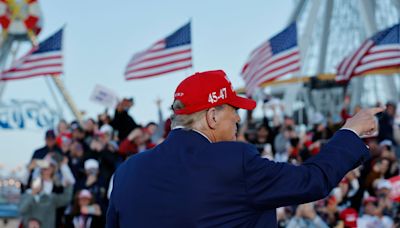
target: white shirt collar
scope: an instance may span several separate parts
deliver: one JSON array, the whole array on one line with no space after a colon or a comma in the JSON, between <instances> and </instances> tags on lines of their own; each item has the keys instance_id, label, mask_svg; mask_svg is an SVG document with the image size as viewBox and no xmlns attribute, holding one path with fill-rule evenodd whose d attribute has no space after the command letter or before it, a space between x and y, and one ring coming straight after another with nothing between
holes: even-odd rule
<instances>
[{"instance_id":1,"label":"white shirt collar","mask_svg":"<svg viewBox=\"0 0 400 228\"><path fill-rule=\"evenodd\" d=\"M195 129L189 129L198 133L204 137L211 143L213 142L203 133L202 132ZM173 130L178 129L182 129L186 127L183 126L177 126L173 128Z\"/></svg>"}]
</instances>

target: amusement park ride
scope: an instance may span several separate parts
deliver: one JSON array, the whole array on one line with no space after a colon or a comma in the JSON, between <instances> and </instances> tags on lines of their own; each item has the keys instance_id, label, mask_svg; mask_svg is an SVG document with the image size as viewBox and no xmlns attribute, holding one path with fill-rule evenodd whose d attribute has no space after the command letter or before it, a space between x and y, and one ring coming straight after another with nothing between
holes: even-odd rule
<instances>
[{"instance_id":1,"label":"amusement park ride","mask_svg":"<svg viewBox=\"0 0 400 228\"><path fill-rule=\"evenodd\" d=\"M300 76L284 80L265 83L261 87L269 87L272 95L281 97L285 104L289 104L285 110L288 114L299 113L299 118L303 119L303 112L310 119L315 112L319 112L325 115L339 113L345 96L350 94L351 98L350 110L357 105L366 106L374 105L378 102L395 101L400 100L400 80L398 76L400 69L385 71L368 72L368 75L374 75L374 77L354 77L349 84L345 86L339 85L334 82L335 70L340 61L359 46L363 41L377 32L394 24L399 23L400 19L400 0L394 0L303 0L297 0L295 8L288 22L289 25L296 20L299 32L298 37L301 56L301 69ZM0 24L2 28L0 36L0 70L4 69L15 60L21 42L29 42L33 45L37 45L37 36L42 28L42 16L39 5L38 0L0 0ZM51 75L45 80L51 80L57 87L77 120L82 121L82 116L65 87L60 76ZM6 82L0 80L0 102L6 86ZM302 104L297 106L291 104Z\"/></svg>"},{"instance_id":2,"label":"amusement park ride","mask_svg":"<svg viewBox=\"0 0 400 228\"><path fill-rule=\"evenodd\" d=\"M8 65L15 61L21 43L28 42L33 46L38 46L37 37L42 29L43 19L40 7L38 0L0 0L0 23L2 30L0 36L0 70L2 71L7 68ZM82 118L81 112L77 108L75 104L64 85L59 75L49 75L49 77L57 87L76 119L81 122ZM6 87L8 82L0 80L0 104ZM52 92L50 84L47 84L51 92ZM52 96L55 100L55 95L53 92Z\"/></svg>"},{"instance_id":3,"label":"amusement park ride","mask_svg":"<svg viewBox=\"0 0 400 228\"><path fill-rule=\"evenodd\" d=\"M350 109L352 110L356 105L371 106L379 102L396 101L400 99L400 87L399 68L389 70L369 72L367 77L354 77L349 84L345 86L338 85L334 80L336 67L343 58L358 48L363 41L377 32L400 22L400 0L355 0L351 1L345 0L299 0L287 24L290 24L296 20L299 32L298 37L301 56L301 69L300 76L286 80L263 84L262 87L270 87L272 95L279 95L285 104L292 104L300 102L304 108L303 111L291 109L291 105L285 111L301 113L305 112L310 119L316 111L325 115L339 113L345 96L350 95L351 99Z\"/></svg>"}]
</instances>

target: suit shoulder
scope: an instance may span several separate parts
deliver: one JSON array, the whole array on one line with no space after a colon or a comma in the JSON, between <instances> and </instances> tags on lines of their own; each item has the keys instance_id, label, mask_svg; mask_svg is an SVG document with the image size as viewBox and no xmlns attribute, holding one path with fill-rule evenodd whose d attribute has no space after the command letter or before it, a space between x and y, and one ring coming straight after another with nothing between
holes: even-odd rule
<instances>
[{"instance_id":1,"label":"suit shoulder","mask_svg":"<svg viewBox=\"0 0 400 228\"><path fill-rule=\"evenodd\" d=\"M222 141L224 142L213 143L216 145L222 145L236 147L239 149L249 148L253 148L255 146L246 142L236 141Z\"/></svg>"},{"instance_id":2,"label":"suit shoulder","mask_svg":"<svg viewBox=\"0 0 400 228\"><path fill-rule=\"evenodd\" d=\"M258 153L256 147L253 145L248 143L242 142L233 141L231 142L227 141L225 142L221 142L210 144L216 149L230 150L228 151L231 153Z\"/></svg>"}]
</instances>

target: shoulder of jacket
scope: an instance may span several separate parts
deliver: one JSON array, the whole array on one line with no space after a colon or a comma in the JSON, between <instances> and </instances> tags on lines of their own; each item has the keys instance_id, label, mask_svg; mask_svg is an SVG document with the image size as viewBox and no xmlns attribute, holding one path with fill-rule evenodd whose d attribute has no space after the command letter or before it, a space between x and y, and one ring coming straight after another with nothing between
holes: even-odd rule
<instances>
[{"instance_id":1,"label":"shoulder of jacket","mask_svg":"<svg viewBox=\"0 0 400 228\"><path fill-rule=\"evenodd\" d=\"M242 152L247 151L251 151L256 150L255 146L251 144L243 142L232 141L232 142L227 141L225 142L221 142L209 144L213 147L220 148L228 148L232 151Z\"/></svg>"}]
</instances>

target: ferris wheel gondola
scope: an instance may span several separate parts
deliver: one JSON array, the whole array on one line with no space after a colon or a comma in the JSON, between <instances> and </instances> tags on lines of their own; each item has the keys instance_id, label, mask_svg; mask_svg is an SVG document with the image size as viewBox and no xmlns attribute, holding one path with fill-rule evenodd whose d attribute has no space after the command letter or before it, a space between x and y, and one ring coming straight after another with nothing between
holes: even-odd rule
<instances>
[{"instance_id":1,"label":"ferris wheel gondola","mask_svg":"<svg viewBox=\"0 0 400 228\"><path fill-rule=\"evenodd\" d=\"M38 0L0 0L0 24L1 28L0 43L0 70L4 70L7 62L12 62L16 56L16 51L12 51L13 44L17 50L21 42L28 42L33 43L36 37L41 31L43 18ZM4 82L0 82L0 98L1 98L6 86Z\"/></svg>"},{"instance_id":2,"label":"ferris wheel gondola","mask_svg":"<svg viewBox=\"0 0 400 228\"><path fill-rule=\"evenodd\" d=\"M21 1L13 0L0 0L0 24L3 30L3 36L8 34L16 36L20 36L23 40L27 34L31 33L36 36L41 31L42 25L42 15L41 10L39 4L37 0L19 0Z\"/></svg>"},{"instance_id":3,"label":"ferris wheel gondola","mask_svg":"<svg viewBox=\"0 0 400 228\"><path fill-rule=\"evenodd\" d=\"M37 38L36 38L42 29L43 22L43 18L38 0L0 0L0 25L2 29L0 37L0 70L2 71L6 68L6 63L15 61L16 53L18 51L12 51L13 44L17 43L16 50L21 42L30 42L34 46L38 45ZM65 87L64 84L59 77L53 77L55 76L49 78L51 78L63 97L72 112L78 121L82 122L82 116ZM1 102L2 95L4 92L6 83L0 80L0 104ZM54 93L52 97L56 100Z\"/></svg>"}]
</instances>

